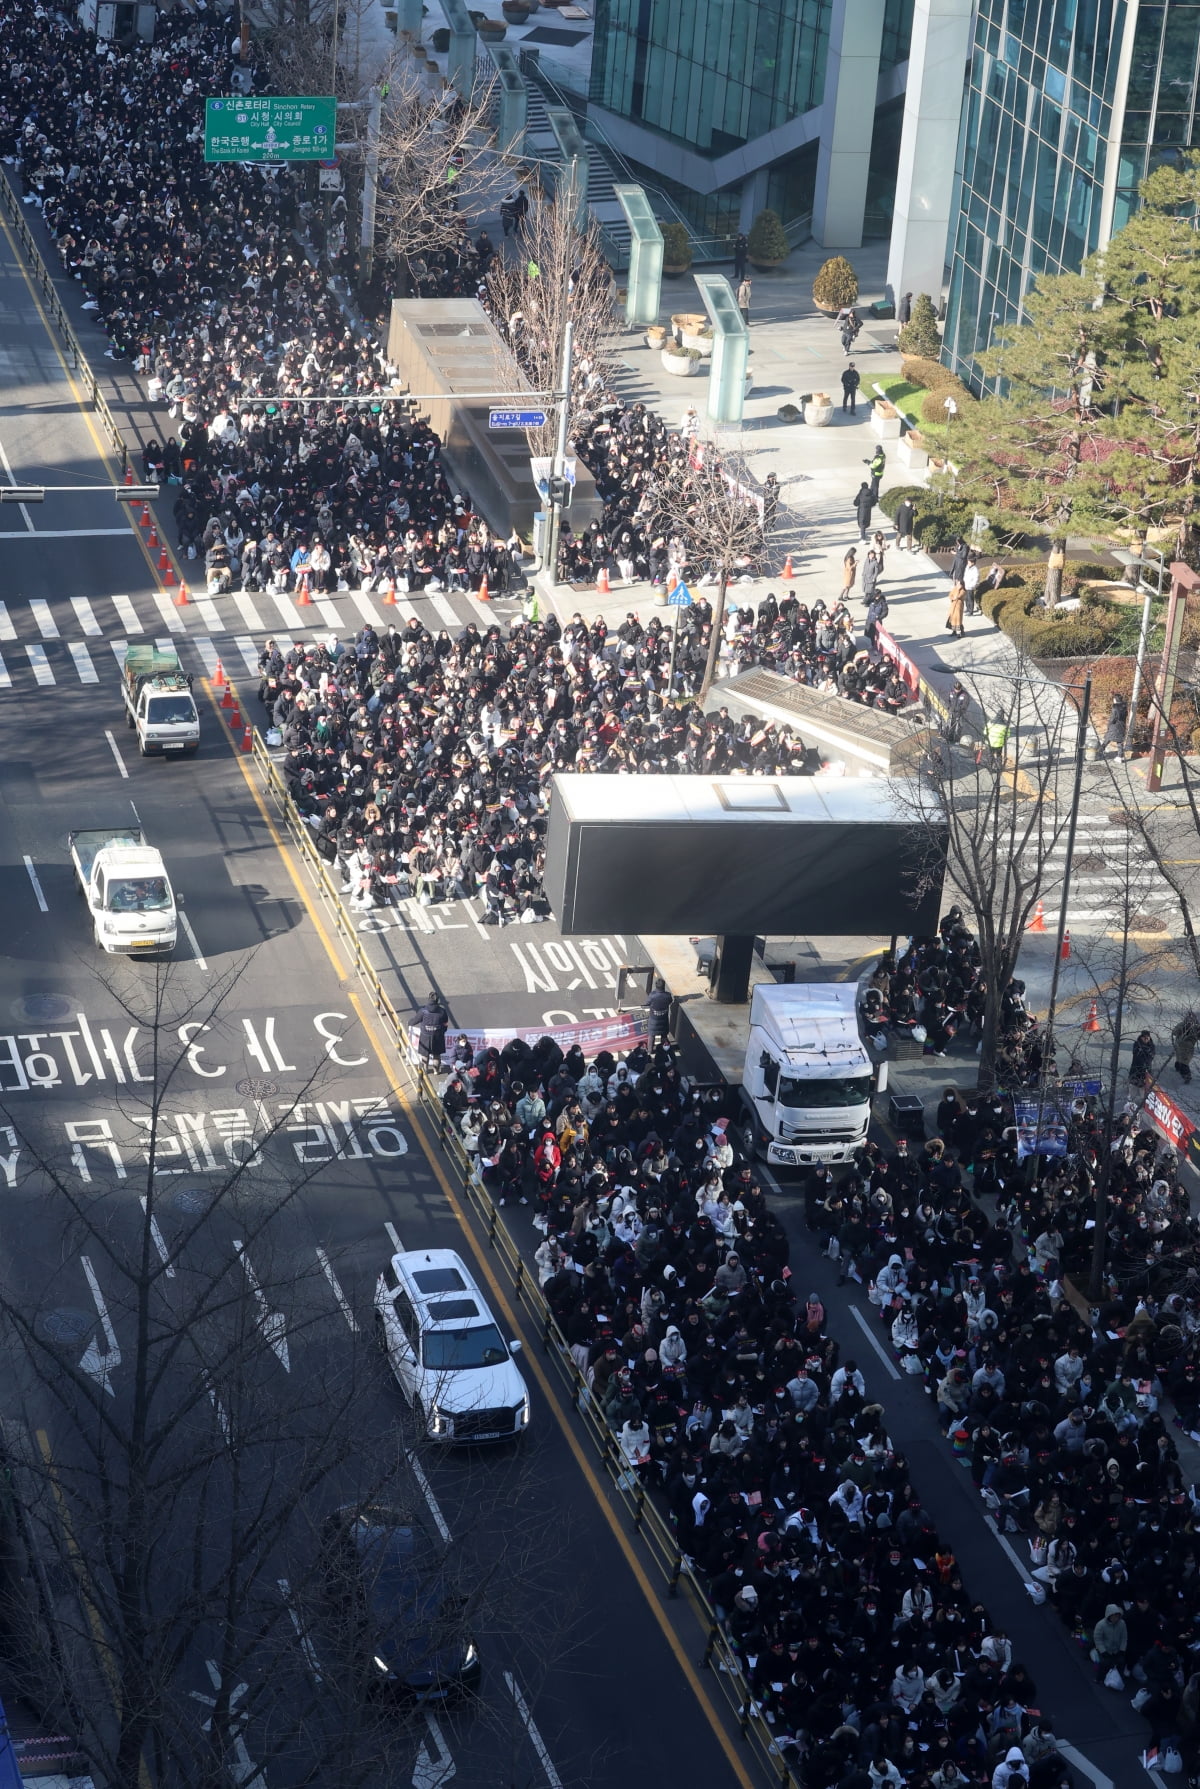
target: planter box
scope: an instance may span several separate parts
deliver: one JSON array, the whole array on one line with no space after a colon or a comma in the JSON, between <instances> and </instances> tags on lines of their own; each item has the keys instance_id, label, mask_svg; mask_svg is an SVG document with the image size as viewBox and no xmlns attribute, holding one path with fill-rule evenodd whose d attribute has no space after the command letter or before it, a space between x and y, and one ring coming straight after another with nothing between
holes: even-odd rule
<instances>
[{"instance_id":1,"label":"planter box","mask_svg":"<svg viewBox=\"0 0 1200 1789\"><path fill-rule=\"evenodd\" d=\"M686 356L671 354L664 350L660 355L661 362L665 371L675 376L684 377L694 376L698 368L699 363Z\"/></svg>"},{"instance_id":2,"label":"planter box","mask_svg":"<svg viewBox=\"0 0 1200 1789\"><path fill-rule=\"evenodd\" d=\"M680 334L680 345L687 349L694 349L705 356L711 355L713 351L713 338L709 336L703 336L683 329Z\"/></svg>"},{"instance_id":3,"label":"planter box","mask_svg":"<svg viewBox=\"0 0 1200 1789\"><path fill-rule=\"evenodd\" d=\"M928 451L920 442L914 441L910 434L900 437L896 450L899 463L913 470L925 469L928 465L929 459Z\"/></svg>"},{"instance_id":4,"label":"planter box","mask_svg":"<svg viewBox=\"0 0 1200 1789\"><path fill-rule=\"evenodd\" d=\"M885 412L878 403L872 406L870 425L872 434L880 439L898 439L901 434L904 419L890 404Z\"/></svg>"},{"instance_id":5,"label":"planter box","mask_svg":"<svg viewBox=\"0 0 1200 1789\"><path fill-rule=\"evenodd\" d=\"M831 423L834 412L833 404L819 405L809 401L804 407L804 418L807 425L813 427L822 427L827 426Z\"/></svg>"}]
</instances>

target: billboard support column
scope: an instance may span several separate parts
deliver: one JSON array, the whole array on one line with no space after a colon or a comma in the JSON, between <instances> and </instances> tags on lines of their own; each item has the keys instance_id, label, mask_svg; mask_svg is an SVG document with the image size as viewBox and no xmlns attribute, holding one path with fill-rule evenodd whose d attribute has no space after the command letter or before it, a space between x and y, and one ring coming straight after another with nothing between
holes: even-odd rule
<instances>
[{"instance_id":1,"label":"billboard support column","mask_svg":"<svg viewBox=\"0 0 1200 1789\"><path fill-rule=\"evenodd\" d=\"M748 1002L750 977L754 954L755 937L751 935L726 935L716 938L710 981L709 998L720 1004L740 1005Z\"/></svg>"}]
</instances>

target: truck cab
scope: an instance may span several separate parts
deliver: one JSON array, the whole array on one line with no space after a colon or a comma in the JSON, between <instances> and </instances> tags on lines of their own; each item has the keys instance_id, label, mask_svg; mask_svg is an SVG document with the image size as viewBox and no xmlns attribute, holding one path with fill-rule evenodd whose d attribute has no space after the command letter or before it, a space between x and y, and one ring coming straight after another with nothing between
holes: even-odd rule
<instances>
[{"instance_id":1,"label":"truck cab","mask_svg":"<svg viewBox=\"0 0 1200 1789\"><path fill-rule=\"evenodd\" d=\"M836 983L760 984L753 988L741 1091L745 1108L741 1141L748 1150L778 1165L848 1162L867 1137L875 1072L859 1029L856 986Z\"/></svg>"}]
</instances>

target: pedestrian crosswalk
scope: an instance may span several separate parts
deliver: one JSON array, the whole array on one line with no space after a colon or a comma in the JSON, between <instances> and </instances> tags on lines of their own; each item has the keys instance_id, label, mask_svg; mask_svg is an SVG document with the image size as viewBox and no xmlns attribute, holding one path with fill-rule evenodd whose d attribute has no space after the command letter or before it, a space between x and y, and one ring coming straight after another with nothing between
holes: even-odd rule
<instances>
[{"instance_id":1,"label":"pedestrian crosswalk","mask_svg":"<svg viewBox=\"0 0 1200 1789\"><path fill-rule=\"evenodd\" d=\"M354 591L313 597L310 605L298 605L288 593L243 592L217 597L195 594L181 607L173 590L108 595L0 601L0 693L55 686L93 686L107 679L105 643L120 661L130 640L155 639L178 652L182 666L190 672L212 677L219 657L230 673L257 675L258 654L269 636L283 644L334 634L349 642L366 623L381 631L391 624L403 626L412 614L435 633L443 628L455 635L472 620L483 629L497 621L506 626L520 608L518 598L485 603L466 593L433 593L398 598L394 607L377 594Z\"/></svg>"},{"instance_id":2,"label":"pedestrian crosswalk","mask_svg":"<svg viewBox=\"0 0 1200 1789\"><path fill-rule=\"evenodd\" d=\"M1160 875L1136 827L1131 828L1106 809L1081 812L1076 831L1073 865L1067 905L1067 925L1078 933L1101 932L1122 928L1127 915L1134 930L1139 917L1150 921L1153 928L1171 932L1171 912L1177 905L1176 897ZM1065 866L1066 834L1047 853L1048 874L1045 883L1048 909L1061 898L1061 880Z\"/></svg>"}]
</instances>

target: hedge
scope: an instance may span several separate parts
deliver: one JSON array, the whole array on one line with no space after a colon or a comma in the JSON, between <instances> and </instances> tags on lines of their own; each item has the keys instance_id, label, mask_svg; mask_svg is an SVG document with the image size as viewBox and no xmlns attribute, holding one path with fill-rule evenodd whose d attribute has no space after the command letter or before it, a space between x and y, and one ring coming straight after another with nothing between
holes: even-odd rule
<instances>
[{"instance_id":1,"label":"hedge","mask_svg":"<svg viewBox=\"0 0 1200 1789\"><path fill-rule=\"evenodd\" d=\"M947 384L957 384L962 383L953 371L935 359L905 354L902 358L901 367L903 378L910 384L932 390Z\"/></svg>"}]
</instances>

